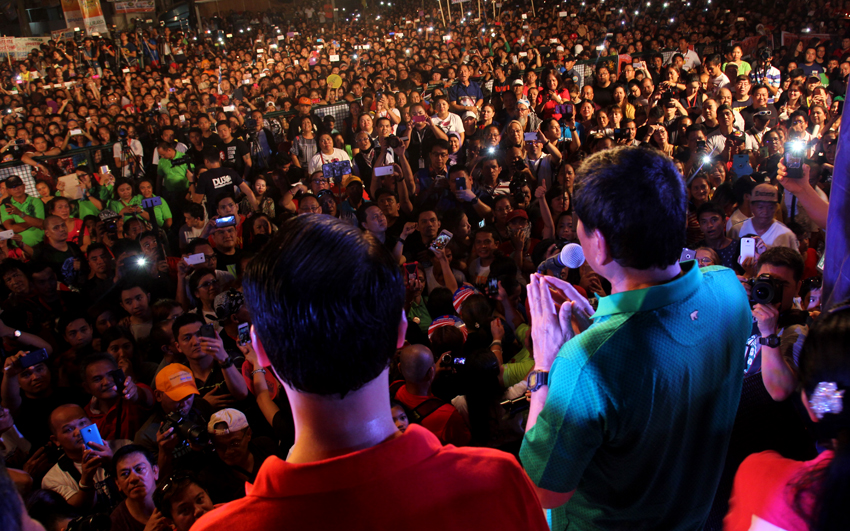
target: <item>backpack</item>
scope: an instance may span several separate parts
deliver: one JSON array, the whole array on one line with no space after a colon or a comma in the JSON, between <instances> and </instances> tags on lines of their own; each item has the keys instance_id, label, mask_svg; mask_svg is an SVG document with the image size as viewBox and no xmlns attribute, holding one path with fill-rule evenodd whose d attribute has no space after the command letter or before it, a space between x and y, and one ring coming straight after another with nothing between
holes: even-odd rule
<instances>
[{"instance_id":1,"label":"backpack","mask_svg":"<svg viewBox=\"0 0 850 531\"><path fill-rule=\"evenodd\" d=\"M411 422L421 425L424 419L444 405L444 402L438 398L434 397L427 399L418 406L409 412L409 418ZM390 392L391 398L395 400L397 393L405 384L404 380L399 380L390 384Z\"/></svg>"}]
</instances>

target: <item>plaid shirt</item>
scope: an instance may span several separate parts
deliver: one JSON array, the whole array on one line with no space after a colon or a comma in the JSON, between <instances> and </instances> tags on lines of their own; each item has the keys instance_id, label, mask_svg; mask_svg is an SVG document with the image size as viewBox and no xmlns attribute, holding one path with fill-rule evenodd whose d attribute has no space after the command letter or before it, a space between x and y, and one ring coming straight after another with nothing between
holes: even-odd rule
<instances>
[{"instance_id":1,"label":"plaid shirt","mask_svg":"<svg viewBox=\"0 0 850 531\"><path fill-rule=\"evenodd\" d=\"M310 161L317 151L317 144L315 139L306 139L299 135L293 139L292 147L290 151L293 155L298 157L302 168L307 168Z\"/></svg>"},{"instance_id":2,"label":"plaid shirt","mask_svg":"<svg viewBox=\"0 0 850 531\"><path fill-rule=\"evenodd\" d=\"M780 86L781 77L780 72L777 68L770 66L766 70L759 68L755 68L749 72L749 76L752 82L758 84L763 84L778 89ZM773 96L770 96L767 102L773 104L775 99Z\"/></svg>"}]
</instances>

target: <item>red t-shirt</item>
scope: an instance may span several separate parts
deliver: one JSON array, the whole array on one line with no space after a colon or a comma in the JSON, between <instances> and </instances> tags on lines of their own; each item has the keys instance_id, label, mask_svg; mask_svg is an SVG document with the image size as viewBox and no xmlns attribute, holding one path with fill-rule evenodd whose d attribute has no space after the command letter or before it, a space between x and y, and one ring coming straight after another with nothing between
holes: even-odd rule
<instances>
[{"instance_id":1,"label":"red t-shirt","mask_svg":"<svg viewBox=\"0 0 850 531\"><path fill-rule=\"evenodd\" d=\"M826 464L823 460L832 459L833 451L825 451L812 461L797 461L785 458L775 451L765 451L748 456L740 466L736 474L728 512L723 522L723 531L746 531L750 529L755 517L786 530L808 530L808 525L794 509L794 493L793 485L799 475L809 472L812 468ZM810 496L802 498L804 506L811 504L813 500Z\"/></svg>"},{"instance_id":2,"label":"red t-shirt","mask_svg":"<svg viewBox=\"0 0 850 531\"><path fill-rule=\"evenodd\" d=\"M150 411L122 398L106 412L100 411L96 412L92 410L92 400L84 408L89 419L95 423L103 440L127 439L134 440L136 432L140 429L150 415ZM150 390L149 386L137 382L136 385L140 390L145 389Z\"/></svg>"},{"instance_id":3,"label":"red t-shirt","mask_svg":"<svg viewBox=\"0 0 850 531\"><path fill-rule=\"evenodd\" d=\"M421 425L436 435L442 444L453 444L457 446L465 446L471 439L471 434L463 418L454 406L450 404L444 404L423 419ZM433 395L425 396L412 395L403 385L396 394L395 398L411 411L415 409L427 400L437 397Z\"/></svg>"},{"instance_id":4,"label":"red t-shirt","mask_svg":"<svg viewBox=\"0 0 850 531\"><path fill-rule=\"evenodd\" d=\"M246 485L247 496L206 514L192 526L193 531L248 531L272 529L297 529L363 531L403 529L407 531L466 531L480 529L521 529L525 531L548 531L543 511L529 479L511 455L491 449L443 447L434 435L417 425L411 425L404 434L376 446L331 459L305 464L291 464L272 456L263 463L253 486Z\"/></svg>"}]
</instances>

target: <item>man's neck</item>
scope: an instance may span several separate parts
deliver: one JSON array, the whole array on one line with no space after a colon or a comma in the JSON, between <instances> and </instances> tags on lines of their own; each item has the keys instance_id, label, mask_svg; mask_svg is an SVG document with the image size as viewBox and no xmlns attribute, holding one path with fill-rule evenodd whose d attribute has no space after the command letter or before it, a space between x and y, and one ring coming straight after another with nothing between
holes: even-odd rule
<instances>
[{"instance_id":1,"label":"man's neck","mask_svg":"<svg viewBox=\"0 0 850 531\"><path fill-rule=\"evenodd\" d=\"M218 247L217 250L223 254L226 255L231 256L236 254L236 246L229 248L226 249L222 247Z\"/></svg>"},{"instance_id":2,"label":"man's neck","mask_svg":"<svg viewBox=\"0 0 850 531\"><path fill-rule=\"evenodd\" d=\"M650 288L668 282L676 278L682 273L680 265L677 261L675 264L663 269L638 270L630 268L618 268L612 278L608 279L612 286L611 294Z\"/></svg>"},{"instance_id":3,"label":"man's neck","mask_svg":"<svg viewBox=\"0 0 850 531\"><path fill-rule=\"evenodd\" d=\"M189 365L194 375L200 379L205 381L212 367L214 359L211 355L206 355L199 359L189 359Z\"/></svg>"},{"instance_id":4,"label":"man's neck","mask_svg":"<svg viewBox=\"0 0 850 531\"><path fill-rule=\"evenodd\" d=\"M108 412L111 408L117 404L119 400L118 397L111 399L101 399L94 397L94 406L102 413Z\"/></svg>"},{"instance_id":5,"label":"man's neck","mask_svg":"<svg viewBox=\"0 0 850 531\"><path fill-rule=\"evenodd\" d=\"M431 396L430 387L430 382L424 383L420 382L416 383L406 382L405 385L406 390L412 395L421 397L426 396Z\"/></svg>"},{"instance_id":6,"label":"man's neck","mask_svg":"<svg viewBox=\"0 0 850 531\"><path fill-rule=\"evenodd\" d=\"M143 524L148 522L155 508L155 506L151 495L141 500L137 500L130 498L126 498L126 505L129 513L134 519Z\"/></svg>"},{"instance_id":7,"label":"man's neck","mask_svg":"<svg viewBox=\"0 0 850 531\"><path fill-rule=\"evenodd\" d=\"M724 234L718 238L714 239L705 238L707 246L715 250L719 250L725 248L731 240L727 238L725 234Z\"/></svg>"},{"instance_id":8,"label":"man's neck","mask_svg":"<svg viewBox=\"0 0 850 531\"><path fill-rule=\"evenodd\" d=\"M64 252L68 251L69 246L66 240L57 241L50 239L48 242L50 246L59 251Z\"/></svg>"},{"instance_id":9,"label":"man's neck","mask_svg":"<svg viewBox=\"0 0 850 531\"><path fill-rule=\"evenodd\" d=\"M385 369L379 376L364 386L341 399L335 396L323 396L300 392L283 384L292 408L296 437L286 461L297 464L316 462L370 448L400 435L393 421L387 391L388 383L388 369ZM326 419L335 419L331 423Z\"/></svg>"},{"instance_id":10,"label":"man's neck","mask_svg":"<svg viewBox=\"0 0 850 531\"><path fill-rule=\"evenodd\" d=\"M774 218L771 218L765 222L761 221L754 217L752 219L752 223L753 227L759 236L763 235L766 231L770 229L774 222Z\"/></svg>"}]
</instances>

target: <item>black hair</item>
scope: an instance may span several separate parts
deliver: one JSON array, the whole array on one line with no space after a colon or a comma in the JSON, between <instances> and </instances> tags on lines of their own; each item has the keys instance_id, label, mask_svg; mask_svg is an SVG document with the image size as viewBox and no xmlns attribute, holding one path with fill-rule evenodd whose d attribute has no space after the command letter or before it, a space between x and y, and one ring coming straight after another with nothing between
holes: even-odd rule
<instances>
[{"instance_id":1,"label":"black hair","mask_svg":"<svg viewBox=\"0 0 850 531\"><path fill-rule=\"evenodd\" d=\"M443 287L438 287L431 291L431 292L426 303L426 308L431 316L435 318L447 315L455 315L456 313L453 304L453 294L450 289Z\"/></svg>"},{"instance_id":2,"label":"black hair","mask_svg":"<svg viewBox=\"0 0 850 531\"><path fill-rule=\"evenodd\" d=\"M829 381L846 396L836 399L844 402L845 407L839 412L825 412L814 427L820 441L836 441L833 458L810 470L799 478L793 486L795 491L794 504L795 510L809 522L809 529L817 531L844 529L850 516L847 500L850 495L850 409L847 405L847 391L850 387L850 363L846 354L846 346L850 337L850 305L846 300L820 317L809 331L799 358L800 380L807 397L811 401L819 385ZM810 503L813 494L814 504Z\"/></svg>"},{"instance_id":3,"label":"black hair","mask_svg":"<svg viewBox=\"0 0 850 531\"><path fill-rule=\"evenodd\" d=\"M184 313L184 314L176 318L172 326L172 332L176 342L178 339L180 328L195 323L201 323L202 325L206 323L201 315L194 313Z\"/></svg>"},{"instance_id":4,"label":"black hair","mask_svg":"<svg viewBox=\"0 0 850 531\"><path fill-rule=\"evenodd\" d=\"M211 245L207 239L199 238L193 238L187 245L185 250L187 254L197 254L197 248L204 245Z\"/></svg>"},{"instance_id":5,"label":"black hair","mask_svg":"<svg viewBox=\"0 0 850 531\"><path fill-rule=\"evenodd\" d=\"M31 277L30 268L24 263L18 260L14 259L5 259L0 264L0 279L1 279L11 272L16 270L20 270L29 280Z\"/></svg>"},{"instance_id":6,"label":"black hair","mask_svg":"<svg viewBox=\"0 0 850 531\"><path fill-rule=\"evenodd\" d=\"M664 269L677 262L686 241L687 197L682 180L672 162L663 155L650 150L631 147L619 147L600 152L587 159L579 168L573 200L573 207L588 233L598 229L605 238L611 256L620 266L643 270L654 268Z\"/></svg>"},{"instance_id":7,"label":"black hair","mask_svg":"<svg viewBox=\"0 0 850 531\"><path fill-rule=\"evenodd\" d=\"M67 502L63 496L55 491L47 489L39 489L34 491L27 497L26 504L26 508L29 514L42 525L47 530L57 529L59 524L68 519L74 519L80 516L79 512ZM0 528L5 529L12 529L5 525L4 521L0 518ZM7 498L4 493L3 498Z\"/></svg>"},{"instance_id":8,"label":"black hair","mask_svg":"<svg viewBox=\"0 0 850 531\"><path fill-rule=\"evenodd\" d=\"M100 362L109 362L113 367L113 369L117 369L118 365L116 359L111 354L103 352L90 353L82 359L80 363L80 379L85 383L87 370L90 366Z\"/></svg>"},{"instance_id":9,"label":"black hair","mask_svg":"<svg viewBox=\"0 0 850 531\"><path fill-rule=\"evenodd\" d=\"M145 457L145 458L152 467L157 465L156 459L152 455L146 448L136 444L130 444L120 448L120 449L116 451L112 458L112 471L113 477L118 477L118 466L119 462L128 456L134 454L140 454Z\"/></svg>"},{"instance_id":10,"label":"black hair","mask_svg":"<svg viewBox=\"0 0 850 531\"><path fill-rule=\"evenodd\" d=\"M365 202L359 206L356 212L356 216L358 223L358 227L362 228L362 224L366 222L367 210L371 207L379 208L376 202Z\"/></svg>"},{"instance_id":11,"label":"black hair","mask_svg":"<svg viewBox=\"0 0 850 531\"><path fill-rule=\"evenodd\" d=\"M221 157L220 152L213 149L207 149L204 151L203 158L204 162L215 163L221 163Z\"/></svg>"},{"instance_id":12,"label":"black hair","mask_svg":"<svg viewBox=\"0 0 850 531\"><path fill-rule=\"evenodd\" d=\"M504 389L499 382L500 367L497 357L488 349L482 348L469 353L466 358L466 362L459 371L462 392L465 396L469 413L470 432L472 436L471 445L482 446L486 445L491 438L491 425L494 419L491 412L496 404L500 401Z\"/></svg>"},{"instance_id":13,"label":"black hair","mask_svg":"<svg viewBox=\"0 0 850 531\"><path fill-rule=\"evenodd\" d=\"M113 255L117 258L122 254L135 251L139 254L142 254L142 249L139 241L125 238L121 238L116 241L112 248Z\"/></svg>"},{"instance_id":14,"label":"black hair","mask_svg":"<svg viewBox=\"0 0 850 531\"><path fill-rule=\"evenodd\" d=\"M255 331L276 371L287 384L303 392L343 397L372 381L386 369L396 349L399 322L404 304L405 290L400 268L391 255L375 237L337 219L326 216L300 216L289 220L248 266L243 282L246 301L253 316ZM338 256L346 256L347 268L338 268ZM279 334L280 329L298 330L298 334Z\"/></svg>"},{"instance_id":15,"label":"black hair","mask_svg":"<svg viewBox=\"0 0 850 531\"><path fill-rule=\"evenodd\" d=\"M57 330L60 336L64 336L65 331L68 325L79 319L84 319L89 325L93 327L93 324L90 317L85 311L79 310L71 310L73 311L64 312L58 320L57 325Z\"/></svg>"},{"instance_id":16,"label":"black hair","mask_svg":"<svg viewBox=\"0 0 850 531\"><path fill-rule=\"evenodd\" d=\"M183 208L184 213L187 213L194 218L199 219L205 219L205 210L203 205L199 203L191 202Z\"/></svg>"},{"instance_id":17,"label":"black hair","mask_svg":"<svg viewBox=\"0 0 850 531\"><path fill-rule=\"evenodd\" d=\"M738 205L742 205L746 195L752 195L752 192L756 185L756 181L750 176L743 176L738 178L732 186L732 192L734 193L735 199Z\"/></svg>"},{"instance_id":18,"label":"black hair","mask_svg":"<svg viewBox=\"0 0 850 531\"><path fill-rule=\"evenodd\" d=\"M172 501L182 495L190 486L195 485L203 487L193 475L187 472L182 472L168 480L161 483L153 494L153 499L155 507L167 518L172 519Z\"/></svg>"},{"instance_id":19,"label":"black hair","mask_svg":"<svg viewBox=\"0 0 850 531\"><path fill-rule=\"evenodd\" d=\"M722 207L715 203L711 202L707 202L699 206L696 212L697 219L704 213L708 212L717 214L725 220L726 214Z\"/></svg>"},{"instance_id":20,"label":"black hair","mask_svg":"<svg viewBox=\"0 0 850 531\"><path fill-rule=\"evenodd\" d=\"M786 267L792 270L795 282L802 281L804 269L804 261L801 255L797 250L786 247L777 246L769 248L763 253L759 257L756 270L760 270L765 265L770 265L780 267Z\"/></svg>"}]
</instances>

